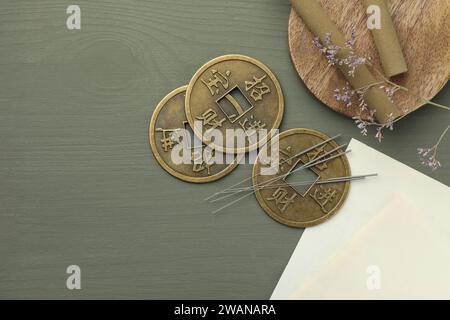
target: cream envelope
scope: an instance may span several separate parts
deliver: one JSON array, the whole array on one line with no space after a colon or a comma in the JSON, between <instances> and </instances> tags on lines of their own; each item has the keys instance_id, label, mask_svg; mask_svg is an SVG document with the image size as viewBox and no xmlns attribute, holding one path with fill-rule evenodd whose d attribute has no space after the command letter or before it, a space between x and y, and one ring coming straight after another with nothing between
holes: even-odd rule
<instances>
[{"instance_id":1,"label":"cream envelope","mask_svg":"<svg viewBox=\"0 0 450 320\"><path fill-rule=\"evenodd\" d=\"M272 295L271 299L292 299L311 281L331 258L336 255L343 246L349 242L356 232L371 221L397 195L401 193L404 199L410 199L414 203L406 205L413 208L423 225L429 225L434 236L442 241L442 246L450 249L450 188L367 146L353 138L348 147L352 151L348 156L353 175L376 172L380 175L374 178L353 182L347 199L339 213L325 223L305 230ZM399 236L404 232L411 236L411 230L405 231L408 227L398 228ZM421 277L431 277L427 274L421 274ZM390 253L388 245L386 251Z\"/></svg>"},{"instance_id":2,"label":"cream envelope","mask_svg":"<svg viewBox=\"0 0 450 320\"><path fill-rule=\"evenodd\" d=\"M314 275L297 291L289 298L296 299L395 299L399 298L418 299L434 299L450 298L450 251L448 246L422 217L413 204L401 197L396 197L366 225L359 230L356 235L335 254L318 273Z\"/></svg>"}]
</instances>

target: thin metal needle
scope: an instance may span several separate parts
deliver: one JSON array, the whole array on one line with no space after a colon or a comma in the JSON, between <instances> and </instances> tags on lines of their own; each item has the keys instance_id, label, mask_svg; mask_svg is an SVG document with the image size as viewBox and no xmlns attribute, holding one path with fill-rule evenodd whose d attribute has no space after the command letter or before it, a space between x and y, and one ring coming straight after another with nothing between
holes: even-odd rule
<instances>
[{"instance_id":1,"label":"thin metal needle","mask_svg":"<svg viewBox=\"0 0 450 320\"><path fill-rule=\"evenodd\" d=\"M327 153L323 154L325 155L320 156L314 160L310 161L302 166L293 171L290 172L290 173L316 165L333 159L341 156L345 154L350 152L352 150L348 150L344 152L326 159L319 161L315 161L318 159L323 157L327 155ZM245 198L250 195L254 194L257 190L253 190L253 191L231 202L212 212L214 214ZM330 153L335 151L346 145L346 144L334 149ZM281 175L278 179L277 180L282 178L282 176ZM270 182L272 180L270 180L266 182Z\"/></svg>"},{"instance_id":2,"label":"thin metal needle","mask_svg":"<svg viewBox=\"0 0 450 320\"><path fill-rule=\"evenodd\" d=\"M317 181L316 184L330 183L334 182L338 182L350 180L354 180L363 179L367 177L370 177L378 175L377 173L372 173L370 174L369 174L353 176L337 177L320 180ZM307 181L309 182L301 181L297 181L295 182L289 182L286 184L291 185L313 184L315 181ZM255 187L265 187L268 185L260 184ZM253 186L249 188L254 188L255 186ZM272 184L269 185L272 186Z\"/></svg>"},{"instance_id":3,"label":"thin metal needle","mask_svg":"<svg viewBox=\"0 0 450 320\"><path fill-rule=\"evenodd\" d=\"M343 134L338 134L334 136L319 143L304 150L281 162L280 164L283 164L293 159L319 147L329 142L330 141L334 140L342 135ZM211 195L204 199L203 201L206 201L221 193L241 184L253 178L252 177L252 176L249 177L244 179L237 183ZM261 175L261 173L260 172L257 176Z\"/></svg>"},{"instance_id":4,"label":"thin metal needle","mask_svg":"<svg viewBox=\"0 0 450 320\"><path fill-rule=\"evenodd\" d=\"M278 176L275 177L264 182L263 184L267 185L274 181L276 181L282 179L286 176L293 173L310 167L310 166L314 166L321 163L326 162L342 155L343 154L348 153L346 152L337 154L337 155L330 157L320 161L319 160L340 149L346 146L348 144L343 144L333 149L306 163L292 171L290 171L282 175ZM216 202L225 199L234 195L234 192L233 194L229 194L215 199L210 201L211 202ZM258 189L253 190L256 192Z\"/></svg>"},{"instance_id":5,"label":"thin metal needle","mask_svg":"<svg viewBox=\"0 0 450 320\"><path fill-rule=\"evenodd\" d=\"M363 179L367 177L378 176L377 172L372 174L352 176L338 177L337 177L326 179L315 181L297 181L289 182L288 185L293 186L298 186L314 184L323 184L341 182L357 180ZM245 191L252 190L255 186L249 186L251 187L247 187L231 189L228 191L235 192L243 192ZM277 187L286 186L286 184L275 184L277 185L272 185L265 187L263 187L258 190L267 189L271 189ZM256 184L256 187L261 186Z\"/></svg>"},{"instance_id":6,"label":"thin metal needle","mask_svg":"<svg viewBox=\"0 0 450 320\"><path fill-rule=\"evenodd\" d=\"M327 155L328 154L325 154L319 157L314 160L310 161L302 166L284 175L268 180L264 185L267 185L271 183L269 182L276 181L282 179L285 175L290 174L297 171L302 170L333 159L341 156L351 151L352 150L348 150L346 151L338 154L329 158L319 161L317 161L318 159L323 157ZM256 189L251 192L231 202L212 212L214 214L224 209L248 196L253 194L260 189ZM215 202L229 197L233 195L234 194L230 194L213 200L210 202ZM333 150L329 152L333 152L336 150Z\"/></svg>"}]
</instances>

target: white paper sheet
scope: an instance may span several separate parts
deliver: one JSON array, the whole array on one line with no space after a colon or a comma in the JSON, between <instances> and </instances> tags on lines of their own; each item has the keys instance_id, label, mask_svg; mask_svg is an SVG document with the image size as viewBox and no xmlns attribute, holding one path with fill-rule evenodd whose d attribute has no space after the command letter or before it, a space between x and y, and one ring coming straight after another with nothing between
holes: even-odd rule
<instances>
[{"instance_id":1,"label":"white paper sheet","mask_svg":"<svg viewBox=\"0 0 450 320\"><path fill-rule=\"evenodd\" d=\"M380 176L360 181L353 182L347 199L340 211L334 217L323 224L305 230L270 299L293 299L300 289L310 281L349 240L393 199L399 196L409 199L422 219L433 228L433 232L445 245L450 251L450 188L371 148L352 138L348 148L353 151L348 155L353 175L377 172ZM398 232L402 232L401 228Z\"/></svg>"},{"instance_id":2,"label":"white paper sheet","mask_svg":"<svg viewBox=\"0 0 450 320\"><path fill-rule=\"evenodd\" d=\"M314 275L309 278L290 298L297 299L394 299L398 298L419 299L450 299L450 253L449 246L434 232L435 228L426 222L423 216L411 202L402 196L397 196L387 206L364 226L326 262L322 268Z\"/></svg>"}]
</instances>

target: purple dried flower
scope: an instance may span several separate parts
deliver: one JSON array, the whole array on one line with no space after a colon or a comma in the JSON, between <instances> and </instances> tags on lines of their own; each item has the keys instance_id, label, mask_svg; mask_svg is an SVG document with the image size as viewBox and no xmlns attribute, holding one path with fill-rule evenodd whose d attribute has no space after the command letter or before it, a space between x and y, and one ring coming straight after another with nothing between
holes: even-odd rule
<instances>
[{"instance_id":1,"label":"purple dried flower","mask_svg":"<svg viewBox=\"0 0 450 320\"><path fill-rule=\"evenodd\" d=\"M314 37L314 38L312 42L314 47L318 49L322 49L323 47L320 41L319 37Z\"/></svg>"},{"instance_id":2,"label":"purple dried flower","mask_svg":"<svg viewBox=\"0 0 450 320\"><path fill-rule=\"evenodd\" d=\"M368 110L366 101L365 101L364 97L365 91L357 91L358 99L359 104L358 104L360 112L361 113L367 110ZM373 120L373 117L371 117L370 120Z\"/></svg>"},{"instance_id":3,"label":"purple dried flower","mask_svg":"<svg viewBox=\"0 0 450 320\"><path fill-rule=\"evenodd\" d=\"M439 138L436 144L433 146L429 148L417 148L417 151L420 156L420 160L422 164L428 167L433 171L441 167L441 163L440 162L436 157L438 148L444 137L449 130L450 128L450 124L442 133Z\"/></svg>"},{"instance_id":4,"label":"purple dried flower","mask_svg":"<svg viewBox=\"0 0 450 320\"><path fill-rule=\"evenodd\" d=\"M367 128L367 127L369 123L366 121L362 120L358 117L354 117L352 118L357 126L358 129L360 129L361 134L365 136L366 136L368 131Z\"/></svg>"},{"instance_id":5,"label":"purple dried flower","mask_svg":"<svg viewBox=\"0 0 450 320\"><path fill-rule=\"evenodd\" d=\"M320 50L322 54L324 54L327 59L329 64L332 65L336 65L340 63L341 59L339 59L336 55L341 48L341 47L332 43L331 34L332 33L326 33L324 38L323 45L322 44L319 37L315 37L313 40L313 45Z\"/></svg>"},{"instance_id":6,"label":"purple dried flower","mask_svg":"<svg viewBox=\"0 0 450 320\"><path fill-rule=\"evenodd\" d=\"M338 45L332 44L331 33L326 33L322 44L317 36L313 39L313 43L314 47L319 49L324 55L328 61L329 65L335 65L346 66L348 70L348 75L353 77L358 66L366 63L367 59L363 57L358 56L355 52L353 46L356 41L356 30L355 26L352 26L351 36L350 40L346 41L345 47L347 48L349 52L344 59L337 57L337 53L343 48Z\"/></svg>"},{"instance_id":7,"label":"purple dried flower","mask_svg":"<svg viewBox=\"0 0 450 320\"><path fill-rule=\"evenodd\" d=\"M360 57L355 54L354 51L351 50L346 58L341 60L339 63L340 65L344 65L348 68L347 72L349 76L354 77L357 67L366 63L367 61L364 57Z\"/></svg>"},{"instance_id":8,"label":"purple dried flower","mask_svg":"<svg viewBox=\"0 0 450 320\"><path fill-rule=\"evenodd\" d=\"M381 144L382 140L384 137L382 130L383 130L383 127L377 127L376 130L377 131L375 137L375 139L376 137Z\"/></svg>"},{"instance_id":9,"label":"purple dried flower","mask_svg":"<svg viewBox=\"0 0 450 320\"><path fill-rule=\"evenodd\" d=\"M393 102L393 97L395 93L398 89L397 87L391 86L381 85L379 88L383 90L391 102Z\"/></svg>"},{"instance_id":10,"label":"purple dried flower","mask_svg":"<svg viewBox=\"0 0 450 320\"><path fill-rule=\"evenodd\" d=\"M351 35L350 39L346 42L347 46L347 47L352 48L353 48L354 45L356 41L356 27L357 26L353 25L351 31Z\"/></svg>"},{"instance_id":11,"label":"purple dried flower","mask_svg":"<svg viewBox=\"0 0 450 320\"><path fill-rule=\"evenodd\" d=\"M346 86L341 89L335 89L334 92L334 97L337 101L341 101L346 104L347 107L350 107L352 104L352 99L354 96L356 92L350 88L349 84L347 82Z\"/></svg>"},{"instance_id":12,"label":"purple dried flower","mask_svg":"<svg viewBox=\"0 0 450 320\"><path fill-rule=\"evenodd\" d=\"M417 150L419 155L421 156L420 159L421 164L422 164L428 167L433 171L434 171L440 167L441 167L441 164L439 160L437 160L436 155L437 151L437 147L436 145L430 148L418 148Z\"/></svg>"},{"instance_id":13,"label":"purple dried flower","mask_svg":"<svg viewBox=\"0 0 450 320\"><path fill-rule=\"evenodd\" d=\"M425 157L426 156L427 156L430 151L431 153L431 148L417 148L418 154Z\"/></svg>"},{"instance_id":14,"label":"purple dried flower","mask_svg":"<svg viewBox=\"0 0 450 320\"><path fill-rule=\"evenodd\" d=\"M334 97L336 101L344 103L348 107L352 106L353 98L357 98L359 111L359 115L352 118L362 135L367 135L369 126L374 126L376 129L375 139L376 137L380 143L384 137L383 129L393 130L395 122L401 118L395 119L393 114L389 114L387 123L381 124L376 122L374 116L376 110L369 110L364 97L367 91L374 86L378 85L378 83L371 84L363 88L356 89L352 89L348 83L343 88L334 90ZM313 39L313 44L326 58L330 66L331 65L345 66L348 76L354 77L358 66L366 64L372 65L370 57L365 58L356 54L354 48L357 37L356 27L352 25L350 39L345 42L346 53L345 58L340 58L338 54L342 47L332 43L332 37L331 33L326 33L321 43L319 36ZM441 166L440 162L436 159L437 149L439 144L444 136L450 128L449 125L439 139L436 145L431 148L417 148L418 152L421 157L421 163L434 170ZM394 95L400 88L407 90L393 83L382 76L384 85L378 86L383 91L392 103ZM361 118L364 111L365 119Z\"/></svg>"}]
</instances>

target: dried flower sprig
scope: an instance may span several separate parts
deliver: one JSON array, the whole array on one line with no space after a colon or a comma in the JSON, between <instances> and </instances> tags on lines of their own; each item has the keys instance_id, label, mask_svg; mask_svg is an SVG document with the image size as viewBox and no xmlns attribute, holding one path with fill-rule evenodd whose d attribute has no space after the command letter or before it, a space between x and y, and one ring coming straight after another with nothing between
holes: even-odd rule
<instances>
[{"instance_id":1,"label":"dried flower sprig","mask_svg":"<svg viewBox=\"0 0 450 320\"><path fill-rule=\"evenodd\" d=\"M366 58L357 55L354 49L354 45L356 41L356 29L353 25L350 40L346 41L345 45L345 49L348 51L344 58L340 58L338 54L342 47L333 43L331 37L331 33L325 34L324 40L322 44L318 36L313 39L313 45L323 53L327 59L329 64L334 66L337 65L343 65L347 66L348 70L348 74L353 77L355 73L356 69L359 65L366 64L367 60Z\"/></svg>"},{"instance_id":2,"label":"dried flower sprig","mask_svg":"<svg viewBox=\"0 0 450 320\"><path fill-rule=\"evenodd\" d=\"M393 131L394 127L393 126L395 122L399 120L394 118L392 113L388 115L388 120L385 124L380 124L374 120L375 110L370 110L367 119L362 119L359 115L352 118L357 126L361 131L361 134L366 136L368 131L368 127L375 127L376 132L375 137L380 143L384 137L383 130L386 129Z\"/></svg>"},{"instance_id":3,"label":"dried flower sprig","mask_svg":"<svg viewBox=\"0 0 450 320\"><path fill-rule=\"evenodd\" d=\"M450 107L435 103L426 99L406 88L391 81L387 78L371 63L371 59L357 55L354 46L357 36L356 27L352 26L350 38L343 47L332 43L331 34L327 33L322 44L319 37L313 38L313 44L327 59L330 65L346 66L348 75L353 77L358 66L364 64L368 66L378 74L382 81L357 89L352 89L348 83L343 88L334 90L334 98L338 101L343 103L348 107L352 106L355 97L358 102L358 115L352 118L362 135L367 135L369 127L374 127L376 132L375 137L380 143L384 137L383 130L388 129L392 132L394 123L398 121L408 114L395 119L390 114L387 123L380 123L376 122L374 116L376 110L369 110L364 98L365 93L373 86L377 86L384 91L387 97L392 101L395 94L399 89L419 97L426 103L450 111ZM437 143L432 148L418 148L418 152L421 156L421 163L435 170L442 165L436 158L437 149L443 138L448 131L450 126L442 133ZM339 57L339 51L343 49L348 50L344 58Z\"/></svg>"},{"instance_id":4,"label":"dried flower sprig","mask_svg":"<svg viewBox=\"0 0 450 320\"><path fill-rule=\"evenodd\" d=\"M375 137L380 143L384 137L383 130L386 129L393 131L394 127L393 126L395 122L400 120L403 116L395 119L392 113L388 115L388 122L381 124L375 121L375 114L376 110L370 110L367 105L364 96L368 89L381 83L380 82L355 90L351 89L349 84L347 83L345 87L341 89L334 89L334 95L335 99L345 103L347 108L353 105L353 99L356 98L359 112L357 116L352 117L357 127L361 130L361 134L366 136L368 132L368 127L375 127L376 132ZM387 85L380 85L379 88L384 90L384 91L390 100L398 89ZM361 116L365 111L365 117Z\"/></svg>"},{"instance_id":5,"label":"dried flower sprig","mask_svg":"<svg viewBox=\"0 0 450 320\"><path fill-rule=\"evenodd\" d=\"M430 147L421 148L417 148L418 153L420 156L420 160L422 164L430 168L434 171L435 170L442 166L441 165L440 161L436 158L437 154L438 148L444 137L450 128L450 124L443 132L434 146Z\"/></svg>"}]
</instances>

